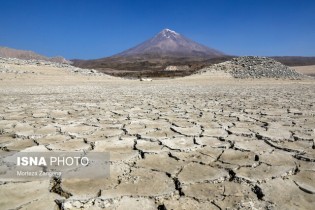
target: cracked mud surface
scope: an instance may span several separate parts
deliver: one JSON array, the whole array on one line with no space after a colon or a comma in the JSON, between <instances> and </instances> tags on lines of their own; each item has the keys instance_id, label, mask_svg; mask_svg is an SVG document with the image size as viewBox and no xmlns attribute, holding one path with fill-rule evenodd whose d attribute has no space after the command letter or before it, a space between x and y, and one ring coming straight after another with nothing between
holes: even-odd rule
<instances>
[{"instance_id":1,"label":"cracked mud surface","mask_svg":"<svg viewBox=\"0 0 315 210\"><path fill-rule=\"evenodd\" d=\"M69 179L23 182L8 181L0 183L0 209L312 209L315 204L315 81L247 80L238 81L233 79L213 80L200 76L171 80L157 80L149 83L108 77L99 77L75 75L55 69L50 69L37 75L0 74L0 133L1 159L10 154L21 151L110 151L111 176L103 179L87 180L77 180Z\"/></svg>"}]
</instances>

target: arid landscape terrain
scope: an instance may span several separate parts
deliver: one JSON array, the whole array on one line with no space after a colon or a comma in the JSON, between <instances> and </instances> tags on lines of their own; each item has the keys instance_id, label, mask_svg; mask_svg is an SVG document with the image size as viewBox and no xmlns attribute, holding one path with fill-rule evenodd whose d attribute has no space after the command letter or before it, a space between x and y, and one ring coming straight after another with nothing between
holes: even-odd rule
<instances>
[{"instance_id":1,"label":"arid landscape terrain","mask_svg":"<svg viewBox=\"0 0 315 210\"><path fill-rule=\"evenodd\" d=\"M0 210L315 210L315 0L294 1L268 0L261 1L213 0L155 0L79 1L75 0L59 1L41 0L21 1L1 1L0 28Z\"/></svg>"},{"instance_id":2,"label":"arid landscape terrain","mask_svg":"<svg viewBox=\"0 0 315 210\"><path fill-rule=\"evenodd\" d=\"M93 70L84 70L64 64L4 59L0 59L0 131L1 163L7 157L19 152L46 151L63 151L110 152L110 177L93 180L63 179L51 179L36 181L0 180L0 209L138 209L206 209L313 209L315 204L315 80L310 77L303 77L273 61L262 59L258 63L266 63L279 67L275 74L273 70L262 76L260 68L248 68L256 74L241 74L237 66L243 66L244 62L252 62L251 58L241 58L225 64L204 69L193 75L172 79L154 79L150 81L140 81L109 76ZM314 71L313 66L295 68L301 73ZM283 75L289 78L264 78L275 75ZM1 164L0 173L5 173L7 165ZM257 71L262 78L255 80ZM248 79L233 78L240 75ZM234 69L225 69L224 65Z\"/></svg>"}]
</instances>

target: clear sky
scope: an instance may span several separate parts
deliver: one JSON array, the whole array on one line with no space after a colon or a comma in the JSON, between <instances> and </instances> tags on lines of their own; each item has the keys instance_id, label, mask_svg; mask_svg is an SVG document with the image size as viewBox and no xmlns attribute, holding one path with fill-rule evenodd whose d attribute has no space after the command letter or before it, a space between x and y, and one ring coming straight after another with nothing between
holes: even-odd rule
<instances>
[{"instance_id":1,"label":"clear sky","mask_svg":"<svg viewBox=\"0 0 315 210\"><path fill-rule=\"evenodd\" d=\"M47 56L61 55L69 59L76 58L86 59L110 56L129 48L153 36L164 28L169 28L193 40L231 55L288 55L315 56L315 0L167 0L62 0L0 0L0 45L18 49L28 49Z\"/></svg>"}]
</instances>

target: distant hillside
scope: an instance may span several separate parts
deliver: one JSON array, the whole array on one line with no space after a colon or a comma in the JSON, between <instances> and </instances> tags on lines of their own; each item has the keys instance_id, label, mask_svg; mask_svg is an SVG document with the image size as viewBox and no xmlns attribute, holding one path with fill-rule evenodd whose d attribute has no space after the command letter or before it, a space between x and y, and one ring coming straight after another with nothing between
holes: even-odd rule
<instances>
[{"instance_id":1,"label":"distant hillside","mask_svg":"<svg viewBox=\"0 0 315 210\"><path fill-rule=\"evenodd\" d=\"M273 56L275 57L270 57L288 66L302 66L315 65L315 57L311 57L293 56Z\"/></svg>"},{"instance_id":2,"label":"distant hillside","mask_svg":"<svg viewBox=\"0 0 315 210\"><path fill-rule=\"evenodd\" d=\"M37 60L52 61L50 62L65 63L70 64L71 62L60 56L54 57L47 57L36 53L32 51L30 51L14 49L6 47L0 47L0 57L7 58L16 58L26 60L33 60L31 59Z\"/></svg>"}]
</instances>

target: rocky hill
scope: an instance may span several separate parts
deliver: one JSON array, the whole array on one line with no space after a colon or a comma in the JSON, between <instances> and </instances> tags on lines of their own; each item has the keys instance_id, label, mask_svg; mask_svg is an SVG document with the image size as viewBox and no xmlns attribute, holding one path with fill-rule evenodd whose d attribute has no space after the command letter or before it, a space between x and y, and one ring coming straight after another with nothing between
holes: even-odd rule
<instances>
[{"instance_id":1,"label":"rocky hill","mask_svg":"<svg viewBox=\"0 0 315 210\"><path fill-rule=\"evenodd\" d=\"M36 53L32 51L30 51L14 49L6 47L0 47L0 57L7 58L14 58L26 60L36 60L49 61L53 62L70 64L73 62L67 60L64 58L60 56L52 57L47 57Z\"/></svg>"},{"instance_id":2,"label":"rocky hill","mask_svg":"<svg viewBox=\"0 0 315 210\"><path fill-rule=\"evenodd\" d=\"M245 56L241 57L233 58L232 60L210 66L202 69L197 72L199 74L205 72L209 72L222 71L230 74L235 78L239 78L243 79L248 78L277 78L296 79L300 79L305 76L275 60L270 58L264 57L249 56Z\"/></svg>"}]
</instances>

